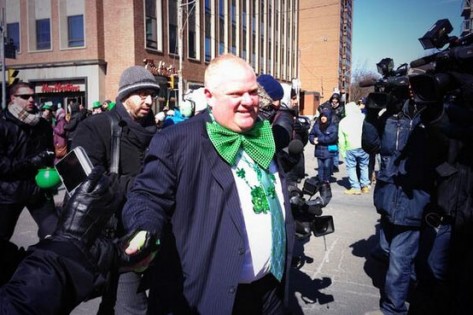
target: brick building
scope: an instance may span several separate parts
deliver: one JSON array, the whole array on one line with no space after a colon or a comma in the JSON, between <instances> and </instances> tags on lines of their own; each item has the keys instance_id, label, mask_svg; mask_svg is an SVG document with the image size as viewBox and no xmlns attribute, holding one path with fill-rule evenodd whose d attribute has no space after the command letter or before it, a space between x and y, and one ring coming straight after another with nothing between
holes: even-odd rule
<instances>
[{"instance_id":1,"label":"brick building","mask_svg":"<svg viewBox=\"0 0 473 315\"><path fill-rule=\"evenodd\" d=\"M473 3L469 0L463 0L462 3L461 15L464 19L462 23L461 36L464 36L468 34L472 33L473 29L473 24L472 26L473 21L473 17L472 13Z\"/></svg>"},{"instance_id":2,"label":"brick building","mask_svg":"<svg viewBox=\"0 0 473 315\"><path fill-rule=\"evenodd\" d=\"M347 92L350 84L351 67L353 0L300 0L299 37L299 75L304 96L305 114L313 114L320 103L327 101L335 89Z\"/></svg>"},{"instance_id":3,"label":"brick building","mask_svg":"<svg viewBox=\"0 0 473 315\"><path fill-rule=\"evenodd\" d=\"M179 58L179 19L178 0L0 0L5 13L5 26L7 41L12 41L17 47L16 59L6 59L6 69L18 69L18 78L32 83L38 95L38 103L52 100L54 104L67 104L71 101L78 101L90 107L95 100L115 99L120 73L129 65L144 65L144 60L150 61L150 70L160 79L169 80L169 76L177 71L181 64L184 90L202 84L205 67L212 58L224 52L237 54L252 64L257 73L270 73L283 82L289 82L298 76L298 10L299 0L208 0L182 1L182 59Z\"/></svg>"}]
</instances>

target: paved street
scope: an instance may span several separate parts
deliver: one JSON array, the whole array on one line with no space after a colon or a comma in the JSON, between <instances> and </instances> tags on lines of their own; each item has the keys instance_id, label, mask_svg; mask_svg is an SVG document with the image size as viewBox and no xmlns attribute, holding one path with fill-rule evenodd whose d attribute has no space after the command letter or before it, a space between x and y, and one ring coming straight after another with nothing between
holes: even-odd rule
<instances>
[{"instance_id":1,"label":"paved street","mask_svg":"<svg viewBox=\"0 0 473 315\"><path fill-rule=\"evenodd\" d=\"M332 186L333 197L329 205L324 208L324 214L333 215L335 223L335 233L329 235L324 238L311 237L309 242L304 244L298 243L299 253L303 253L303 265L298 269L293 269L291 277L291 306L295 315L304 314L362 315L366 312L378 309L379 293L379 286L381 282L383 270L381 265L369 258L369 252L376 242L376 229L378 225L378 217L372 204L372 193L356 196L348 196L343 193L347 181L344 164L341 164L339 173L335 173L335 177ZM14 236L13 241L21 246L32 245L36 239L36 228L27 211L24 211L21 217ZM78 315L86 315L95 314L98 304L98 298L82 304L71 314ZM313 146L308 144L305 151L306 159L306 172L311 176L316 175L316 161L313 155ZM63 190L57 201L62 198Z\"/></svg>"}]
</instances>

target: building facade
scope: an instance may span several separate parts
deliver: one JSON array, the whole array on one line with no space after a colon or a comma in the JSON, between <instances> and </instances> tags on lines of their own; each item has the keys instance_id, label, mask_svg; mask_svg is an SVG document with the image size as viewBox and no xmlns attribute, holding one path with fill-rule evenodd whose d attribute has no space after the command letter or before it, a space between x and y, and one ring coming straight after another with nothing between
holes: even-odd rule
<instances>
[{"instance_id":1,"label":"building facade","mask_svg":"<svg viewBox=\"0 0 473 315\"><path fill-rule=\"evenodd\" d=\"M473 3L469 0L463 0L462 4L461 15L464 19L461 27L462 27L460 36L464 36L471 33L473 30L473 24L472 26L473 20L472 11L473 7Z\"/></svg>"},{"instance_id":2,"label":"building facade","mask_svg":"<svg viewBox=\"0 0 473 315\"><path fill-rule=\"evenodd\" d=\"M313 114L318 105L329 99L334 90L347 91L350 84L352 59L352 36L353 0L300 0L299 37L299 71L302 89L304 93L304 101L305 113Z\"/></svg>"},{"instance_id":3,"label":"building facade","mask_svg":"<svg viewBox=\"0 0 473 315\"><path fill-rule=\"evenodd\" d=\"M163 86L174 75L181 75L184 90L202 85L205 67L212 58L223 53L233 53L247 60L259 74L264 73L271 74L282 82L289 82L298 77L299 9L299 0L112 0L1 0L5 17L4 27L6 39L16 45L16 59L6 59L6 68L18 70L18 78L33 84L38 97L37 102L51 101L57 105L79 102L89 107L96 100L114 99L117 92L120 74L127 66L142 65L147 67Z\"/></svg>"}]
</instances>

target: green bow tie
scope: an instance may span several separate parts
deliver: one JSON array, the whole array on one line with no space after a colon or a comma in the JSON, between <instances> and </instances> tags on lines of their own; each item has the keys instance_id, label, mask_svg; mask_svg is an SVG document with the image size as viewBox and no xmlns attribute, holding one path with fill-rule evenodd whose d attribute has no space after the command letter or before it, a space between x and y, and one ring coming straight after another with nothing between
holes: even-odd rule
<instances>
[{"instance_id":1,"label":"green bow tie","mask_svg":"<svg viewBox=\"0 0 473 315\"><path fill-rule=\"evenodd\" d=\"M268 168L275 152L275 144L270 124L265 120L256 123L252 129L244 133L238 133L228 129L215 122L206 124L207 131L210 139L220 156L231 165L234 165L238 151L242 147L247 154L259 165L264 169Z\"/></svg>"}]
</instances>

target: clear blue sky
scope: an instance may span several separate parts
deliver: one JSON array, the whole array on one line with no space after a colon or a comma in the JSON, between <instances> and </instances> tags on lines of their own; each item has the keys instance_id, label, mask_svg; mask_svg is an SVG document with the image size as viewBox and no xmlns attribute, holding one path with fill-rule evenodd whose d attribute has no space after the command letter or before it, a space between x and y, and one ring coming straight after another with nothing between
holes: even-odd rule
<instances>
[{"instance_id":1,"label":"clear blue sky","mask_svg":"<svg viewBox=\"0 0 473 315\"><path fill-rule=\"evenodd\" d=\"M352 45L352 73L359 69L366 69L377 73L376 65L381 59L389 57L393 59L396 68L403 63L408 63L413 60L429 55L435 51L428 51L424 50L418 39L424 35L438 19L449 19L453 27L450 36L458 36L461 31L461 23L463 19L461 15L462 0L354 0L353 32Z\"/></svg>"}]
</instances>

